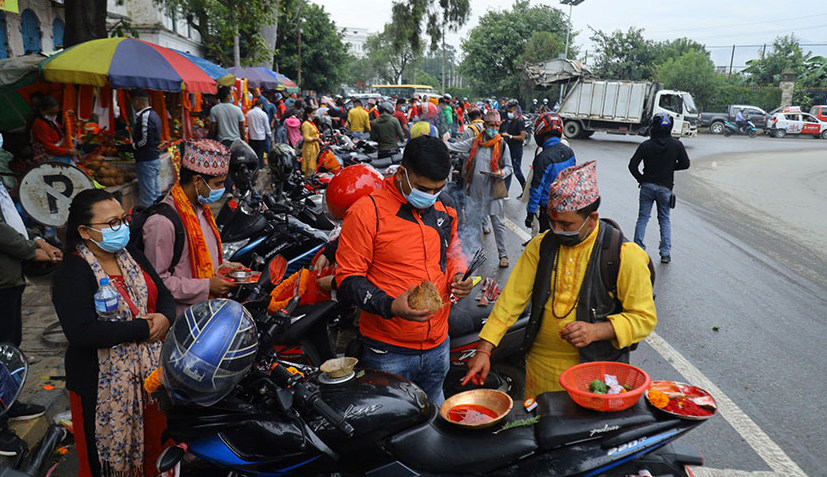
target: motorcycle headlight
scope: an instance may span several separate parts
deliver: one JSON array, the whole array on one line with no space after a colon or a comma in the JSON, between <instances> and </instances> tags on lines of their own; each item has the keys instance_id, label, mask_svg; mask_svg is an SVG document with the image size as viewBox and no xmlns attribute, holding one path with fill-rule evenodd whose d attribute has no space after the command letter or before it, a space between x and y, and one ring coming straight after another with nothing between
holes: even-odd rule
<instances>
[{"instance_id":1,"label":"motorcycle headlight","mask_svg":"<svg viewBox=\"0 0 827 477\"><path fill-rule=\"evenodd\" d=\"M249 238L243 240L234 242L224 243L222 245L222 253L225 260L229 260L236 252L242 248L249 242Z\"/></svg>"}]
</instances>

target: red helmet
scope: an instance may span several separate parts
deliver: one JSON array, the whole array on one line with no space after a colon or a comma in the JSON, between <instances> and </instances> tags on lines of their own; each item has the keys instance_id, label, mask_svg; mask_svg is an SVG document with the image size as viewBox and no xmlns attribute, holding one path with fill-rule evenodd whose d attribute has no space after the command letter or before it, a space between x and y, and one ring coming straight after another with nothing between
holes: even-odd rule
<instances>
[{"instance_id":1,"label":"red helmet","mask_svg":"<svg viewBox=\"0 0 827 477\"><path fill-rule=\"evenodd\" d=\"M381 187L383 176L372 166L364 164L357 164L343 169L332 178L325 192L325 202L328 212L337 219L343 219L348 208L360 198L370 194Z\"/></svg>"},{"instance_id":2,"label":"red helmet","mask_svg":"<svg viewBox=\"0 0 827 477\"><path fill-rule=\"evenodd\" d=\"M552 132L556 132L555 136L562 136L563 130L563 120L557 115L551 112L547 112L542 114L535 120L534 131L535 140L540 143L552 135Z\"/></svg>"}]
</instances>

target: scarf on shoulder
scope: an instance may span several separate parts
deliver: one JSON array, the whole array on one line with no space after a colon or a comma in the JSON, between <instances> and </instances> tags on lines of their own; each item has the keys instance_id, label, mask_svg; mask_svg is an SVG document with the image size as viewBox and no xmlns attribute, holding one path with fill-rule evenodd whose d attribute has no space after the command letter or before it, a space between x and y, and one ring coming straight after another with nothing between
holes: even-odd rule
<instances>
[{"instance_id":1,"label":"scarf on shoulder","mask_svg":"<svg viewBox=\"0 0 827 477\"><path fill-rule=\"evenodd\" d=\"M97 350L99 367L95 423L95 442L103 475L109 477L143 477L145 456L144 435L144 407L152 401L143 389L142 382L159 366L161 342L136 342L132 341ZM125 249L115 252L115 258L122 273L122 281L128 297L120 296L119 303L120 319L126 321L147 315L147 286L142 269ZM77 252L90 266L97 282L108 277L92 252L83 242L77 246Z\"/></svg>"},{"instance_id":2,"label":"scarf on shoulder","mask_svg":"<svg viewBox=\"0 0 827 477\"><path fill-rule=\"evenodd\" d=\"M466 164L466 169L470 166L474 160L479 147L492 148L491 155L491 161L490 166L492 172L498 172L500 169L500 154L502 147L501 145L503 140L502 136L498 134L493 138L487 141L484 140L485 134L481 133L475 138L469 155L469 159Z\"/></svg>"},{"instance_id":3,"label":"scarf on shoulder","mask_svg":"<svg viewBox=\"0 0 827 477\"><path fill-rule=\"evenodd\" d=\"M212 278L215 274L215 268L198 218L190 201L185 194L180 184L175 184L170 191L173 198L175 207L182 221L188 241L188 248L192 274L192 278ZM218 257L219 265L223 263L221 239L211 211L208 206L203 206L204 214L212 230L218 246Z\"/></svg>"}]
</instances>

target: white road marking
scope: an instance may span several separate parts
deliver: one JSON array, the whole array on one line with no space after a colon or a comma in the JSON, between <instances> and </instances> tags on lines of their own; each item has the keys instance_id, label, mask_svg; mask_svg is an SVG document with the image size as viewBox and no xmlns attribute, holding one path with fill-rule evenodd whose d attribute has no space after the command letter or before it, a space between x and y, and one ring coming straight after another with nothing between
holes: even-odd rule
<instances>
[{"instance_id":1,"label":"white road marking","mask_svg":"<svg viewBox=\"0 0 827 477\"><path fill-rule=\"evenodd\" d=\"M692 467L692 473L698 477L807 477L803 470L745 413L717 386L661 337L654 330L645 341L657 352L690 383L708 391L714 396L719 407L719 413L771 468L774 472L760 471L751 472L726 469L714 469L702 467ZM506 218L504 222L507 227L525 242L533 237L515 223Z\"/></svg>"}]
</instances>

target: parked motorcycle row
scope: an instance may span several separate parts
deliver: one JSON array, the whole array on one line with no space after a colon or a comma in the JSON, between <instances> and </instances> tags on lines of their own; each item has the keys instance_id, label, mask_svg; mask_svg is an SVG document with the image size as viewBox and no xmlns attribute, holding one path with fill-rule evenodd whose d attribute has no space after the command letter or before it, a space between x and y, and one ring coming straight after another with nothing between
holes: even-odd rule
<instances>
[{"instance_id":1,"label":"parked motorcycle row","mask_svg":"<svg viewBox=\"0 0 827 477\"><path fill-rule=\"evenodd\" d=\"M211 405L185 405L173 398L180 389L162 390L153 394L167 418L167 436L178 445L168 448L157 462L158 470L183 475L363 475L372 476L473 475L614 476L636 475L643 468L655 476L687 476L686 466L703 464L697 451L673 442L704 422L669 417L649 407L642 399L629 410L610 413L592 412L574 403L566 392L549 392L536 397L537 409L528 410L522 406L525 373L518 350L523 341L529 309L511 328L491 356L492 368L484 385L460 385L493 305L477 298L481 288L452 305L449 319L450 369L443 385L446 397L477 387L508 392L515 404L508 427L473 430L460 429L441 418L422 390L403 378L379 371L358 368L352 373L332 380L319 366L340 355L360 357L354 322L356 309L331 301L299 306L297 287L285 308L270 312L271 292L290 275L308 266L336 231L337 224L326 214L323 194L332 174L322 169L308 179L297 172L295 152L277 147L270 153L269 187L256 186L257 168L248 154L232 150L230 174L238 193L226 201L215 219L223 241L223 257L262 273L258 281L241 285L229 298L243 305L256 329L255 358L238 385ZM369 162L389 176L402 157L376 158L375 143L354 140L343 131L330 131L323 151L332 151L342 167ZM18 387L25 378L25 357L11 346L1 345L0 357L23 372ZM60 439L49 433L39 452L49 454ZM0 472L13 477L39 474L38 453L26 474ZM332 336L342 334L353 337L346 346L334 343Z\"/></svg>"}]
</instances>

